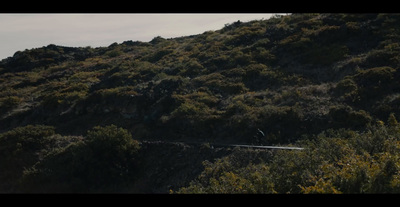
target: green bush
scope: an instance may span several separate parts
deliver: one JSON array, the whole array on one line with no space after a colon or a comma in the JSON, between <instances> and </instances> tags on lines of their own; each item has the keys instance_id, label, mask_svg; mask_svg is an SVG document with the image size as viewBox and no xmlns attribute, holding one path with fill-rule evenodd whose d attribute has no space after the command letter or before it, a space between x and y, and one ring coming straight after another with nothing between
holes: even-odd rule
<instances>
[{"instance_id":1,"label":"green bush","mask_svg":"<svg viewBox=\"0 0 400 207\"><path fill-rule=\"evenodd\" d=\"M132 139L132 135L126 130L122 128L118 128L118 127L114 125L103 127L98 126L93 128L93 130L88 131L85 141L85 144L93 150L97 154L111 160L117 156L122 156L121 159L126 158L125 154L126 155L130 155L134 154L138 151L139 147L138 142Z\"/></svg>"},{"instance_id":2,"label":"green bush","mask_svg":"<svg viewBox=\"0 0 400 207\"><path fill-rule=\"evenodd\" d=\"M390 67L375 67L377 68L372 68L365 70L360 71L355 75L353 76L353 80L357 83L359 90L358 94L360 97L360 102L365 102L377 99L388 93L395 87L397 87L394 79L394 75L396 70Z\"/></svg>"},{"instance_id":3,"label":"green bush","mask_svg":"<svg viewBox=\"0 0 400 207\"><path fill-rule=\"evenodd\" d=\"M190 59L190 61L189 61L184 65L184 69L179 72L178 75L180 75L184 77L186 76L189 77L195 77L199 75L202 71L204 68L199 62L194 59Z\"/></svg>"},{"instance_id":4,"label":"green bush","mask_svg":"<svg viewBox=\"0 0 400 207\"><path fill-rule=\"evenodd\" d=\"M276 62L277 58L276 57L272 52L268 50L263 47L258 47L252 52L252 56L254 60L260 63L270 65Z\"/></svg>"},{"instance_id":5,"label":"green bush","mask_svg":"<svg viewBox=\"0 0 400 207\"><path fill-rule=\"evenodd\" d=\"M117 48L106 52L105 55L111 58L119 56L123 54L123 52L119 49Z\"/></svg>"},{"instance_id":6,"label":"green bush","mask_svg":"<svg viewBox=\"0 0 400 207\"><path fill-rule=\"evenodd\" d=\"M149 62L153 62L153 63L158 61L164 57L165 56L172 53L175 50L171 49L162 49L164 50L160 50L155 53L150 55L147 59Z\"/></svg>"},{"instance_id":7,"label":"green bush","mask_svg":"<svg viewBox=\"0 0 400 207\"><path fill-rule=\"evenodd\" d=\"M18 106L22 101L22 99L17 96L6 96L8 97L0 98L0 112L9 110L14 108Z\"/></svg>"},{"instance_id":8,"label":"green bush","mask_svg":"<svg viewBox=\"0 0 400 207\"><path fill-rule=\"evenodd\" d=\"M396 127L398 126L398 122L395 116L394 117L394 113L390 113L387 123L388 123L388 126L392 127Z\"/></svg>"},{"instance_id":9,"label":"green bush","mask_svg":"<svg viewBox=\"0 0 400 207\"><path fill-rule=\"evenodd\" d=\"M224 157L217 160L213 163L206 161L203 162L204 170L196 179L192 181L190 185L179 189L176 193L184 194L185 193L232 194L240 193L244 194L248 193L252 194L257 193L276 193L270 175L270 168L263 164L249 162L249 160L244 157L251 157L253 161L264 158L265 157L254 154L235 148L230 156ZM265 155L263 153L259 153Z\"/></svg>"},{"instance_id":10,"label":"green bush","mask_svg":"<svg viewBox=\"0 0 400 207\"><path fill-rule=\"evenodd\" d=\"M252 163L258 159L243 153L240 157L237 152L244 152L245 150L237 149L233 153L214 162L204 162L204 171L187 186L180 189L177 193L288 193L318 193L333 194L344 193L348 194L357 193L398 193L400 189L399 156L400 143L398 137L400 131L394 131L384 126L377 126L364 133L347 130L330 130L296 143L303 146L305 150L283 150L274 152L271 158ZM257 153L253 150L253 155Z\"/></svg>"},{"instance_id":11,"label":"green bush","mask_svg":"<svg viewBox=\"0 0 400 207\"><path fill-rule=\"evenodd\" d=\"M5 153L2 155L6 156L20 152L31 151L39 150L51 142L50 136L55 134L54 127L50 126L40 125L28 125L24 127L18 127L4 133L0 135L1 148L0 152Z\"/></svg>"},{"instance_id":12,"label":"green bush","mask_svg":"<svg viewBox=\"0 0 400 207\"><path fill-rule=\"evenodd\" d=\"M0 134L0 192L15 192L18 184L18 179L23 175L23 170L29 168L37 162L43 155L43 151L52 147L54 140L52 135L55 135L54 127L42 125L28 125L24 127L18 127L4 133Z\"/></svg>"},{"instance_id":13,"label":"green bush","mask_svg":"<svg viewBox=\"0 0 400 207\"><path fill-rule=\"evenodd\" d=\"M387 46L387 47L383 49L379 49L371 50L367 53L366 59L362 66L367 67L383 67L387 66L394 67L398 66L399 61L398 59L399 51L393 50L392 50L390 45ZM397 44L393 46L397 47Z\"/></svg>"},{"instance_id":14,"label":"green bush","mask_svg":"<svg viewBox=\"0 0 400 207\"><path fill-rule=\"evenodd\" d=\"M132 139L131 134L126 130L113 125L102 127L98 126L88 131L86 138L82 141L71 144L64 148L54 151L47 155L44 159L25 171L24 176L21 181L21 191L26 192L47 193L51 192L74 193L105 192L126 192L131 184L135 181L136 163L136 156L140 148L138 142Z\"/></svg>"},{"instance_id":15,"label":"green bush","mask_svg":"<svg viewBox=\"0 0 400 207\"><path fill-rule=\"evenodd\" d=\"M329 112L329 116L332 120L332 127L337 128L345 128L360 129L366 126L371 123L372 119L372 118L369 114L369 113L363 110L355 111L350 107L346 106L340 106L338 107L332 107Z\"/></svg>"},{"instance_id":16,"label":"green bush","mask_svg":"<svg viewBox=\"0 0 400 207\"><path fill-rule=\"evenodd\" d=\"M304 51L302 51L303 53L302 61L307 64L324 65L329 65L342 59L348 55L349 51L349 50L346 46L338 44L324 45L316 45L318 44L314 45L310 48L308 48Z\"/></svg>"},{"instance_id":17,"label":"green bush","mask_svg":"<svg viewBox=\"0 0 400 207\"><path fill-rule=\"evenodd\" d=\"M384 86L392 83L393 77L394 79L394 74L396 70L390 67L374 67L376 68L371 68L366 70L362 70L357 73L354 77L354 79L360 86L368 88L374 88Z\"/></svg>"},{"instance_id":18,"label":"green bush","mask_svg":"<svg viewBox=\"0 0 400 207\"><path fill-rule=\"evenodd\" d=\"M334 89L334 94L342 98L347 101L352 101L355 99L358 92L358 86L352 78L345 78L338 82L338 83Z\"/></svg>"}]
</instances>

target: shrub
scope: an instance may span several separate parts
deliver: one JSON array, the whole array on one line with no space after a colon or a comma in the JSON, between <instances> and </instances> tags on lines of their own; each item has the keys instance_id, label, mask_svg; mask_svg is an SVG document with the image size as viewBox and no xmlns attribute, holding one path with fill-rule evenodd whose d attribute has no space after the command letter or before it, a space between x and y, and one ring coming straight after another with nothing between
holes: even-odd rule
<instances>
[{"instance_id":1,"label":"shrub","mask_svg":"<svg viewBox=\"0 0 400 207\"><path fill-rule=\"evenodd\" d=\"M207 193L220 194L233 193L231 194L240 193L242 194L247 193L276 193L270 174L270 169L262 163L263 164L258 164L248 163L245 157L252 156L256 161L257 155L245 152L235 148L230 156L224 157L217 160L213 163L206 161L203 162L204 170L188 187L181 188L177 193Z\"/></svg>"},{"instance_id":2,"label":"shrub","mask_svg":"<svg viewBox=\"0 0 400 207\"><path fill-rule=\"evenodd\" d=\"M204 68L199 62L194 59L190 59L184 66L184 69L179 72L178 74L182 76L195 77L199 75Z\"/></svg>"},{"instance_id":3,"label":"shrub","mask_svg":"<svg viewBox=\"0 0 400 207\"><path fill-rule=\"evenodd\" d=\"M138 151L139 147L138 142L132 139L132 135L126 130L122 128L118 128L118 127L114 125L103 127L98 126L93 128L93 130L88 131L87 136L85 140L85 144L101 157L107 159L103 161L109 161L113 162L115 158L120 159L127 159L126 155L130 155L134 154Z\"/></svg>"},{"instance_id":4,"label":"shrub","mask_svg":"<svg viewBox=\"0 0 400 207\"><path fill-rule=\"evenodd\" d=\"M281 72L279 71L269 69L266 65L262 64L250 64L243 68L246 72L246 73L243 77L243 81L246 85L248 87L252 90L259 90L269 88L269 87L278 85L283 82L283 78Z\"/></svg>"},{"instance_id":5,"label":"shrub","mask_svg":"<svg viewBox=\"0 0 400 207\"><path fill-rule=\"evenodd\" d=\"M320 65L329 65L344 58L349 53L349 49L346 46L338 44L324 45L319 45L315 44L311 48L307 48L307 49L308 50L304 51L303 59L304 63Z\"/></svg>"},{"instance_id":6,"label":"shrub","mask_svg":"<svg viewBox=\"0 0 400 207\"><path fill-rule=\"evenodd\" d=\"M21 103L22 99L17 96L6 96L8 97L1 98L0 101L0 112L2 112L4 110L8 110L12 109L16 107Z\"/></svg>"},{"instance_id":7,"label":"shrub","mask_svg":"<svg viewBox=\"0 0 400 207\"><path fill-rule=\"evenodd\" d=\"M394 77L394 73L396 70L390 67L374 67L376 68L372 68L365 70L359 71L354 77L354 79L360 86L370 88L374 88L390 84L392 81Z\"/></svg>"},{"instance_id":8,"label":"shrub","mask_svg":"<svg viewBox=\"0 0 400 207\"><path fill-rule=\"evenodd\" d=\"M400 143L398 137L400 131L394 131L385 126L371 127L370 131L362 133L348 130L329 130L309 139L298 142L306 148L300 151L284 150L274 152L272 158L256 163L252 163L255 159L250 162L249 153L246 160L235 152L214 162L204 162L204 171L188 186L180 189L177 193L309 193L327 193L331 194L344 193L398 193L400 188L399 173L399 155Z\"/></svg>"},{"instance_id":9,"label":"shrub","mask_svg":"<svg viewBox=\"0 0 400 207\"><path fill-rule=\"evenodd\" d=\"M273 54L268 50L267 50L263 47L257 47L252 53L253 59L260 63L266 64L268 65L276 62L277 57Z\"/></svg>"},{"instance_id":10,"label":"shrub","mask_svg":"<svg viewBox=\"0 0 400 207\"><path fill-rule=\"evenodd\" d=\"M389 45L387 48L381 49L370 50L367 55L365 61L362 65L362 66L369 67L383 67L387 66L396 67L398 64L398 51L392 51Z\"/></svg>"},{"instance_id":11,"label":"shrub","mask_svg":"<svg viewBox=\"0 0 400 207\"><path fill-rule=\"evenodd\" d=\"M388 126L393 127L399 126L398 125L398 123L394 115L394 113L390 113L387 123L388 123Z\"/></svg>"},{"instance_id":12,"label":"shrub","mask_svg":"<svg viewBox=\"0 0 400 207\"><path fill-rule=\"evenodd\" d=\"M371 68L366 70L360 71L355 75L353 76L353 80L357 83L359 90L358 94L360 97L360 102L364 102L370 100L375 100L380 97L390 92L392 88L396 86L394 79L394 74L396 70L390 67L377 67L375 68Z\"/></svg>"},{"instance_id":13,"label":"shrub","mask_svg":"<svg viewBox=\"0 0 400 207\"><path fill-rule=\"evenodd\" d=\"M39 161L39 157L42 156L42 151L50 147L54 140L52 136L54 133L54 127L42 125L30 125L22 127L18 127L4 133L0 134L0 192L15 192L18 184L18 179L22 176L23 170L29 168L34 164Z\"/></svg>"},{"instance_id":14,"label":"shrub","mask_svg":"<svg viewBox=\"0 0 400 207\"><path fill-rule=\"evenodd\" d=\"M134 176L136 164L136 156L140 147L138 142L132 139L131 134L126 130L113 125L103 127L97 126L88 131L86 138L82 142L78 142L61 149L52 152L30 169L27 169L21 182L23 192L36 192L44 193L53 192L76 193L99 192L125 192L129 186L135 181Z\"/></svg>"},{"instance_id":15,"label":"shrub","mask_svg":"<svg viewBox=\"0 0 400 207\"><path fill-rule=\"evenodd\" d=\"M329 112L329 116L331 117L332 121L333 127L342 128L342 127L347 128L359 129L371 123L372 119L372 118L367 112L363 110L355 111L350 107L346 106L340 106L338 107L332 107Z\"/></svg>"},{"instance_id":16,"label":"shrub","mask_svg":"<svg viewBox=\"0 0 400 207\"><path fill-rule=\"evenodd\" d=\"M150 55L147 59L149 62L153 62L153 63L158 61L164 57L165 56L173 52L175 50L171 49L162 49L164 50L160 50L155 53Z\"/></svg>"},{"instance_id":17,"label":"shrub","mask_svg":"<svg viewBox=\"0 0 400 207\"><path fill-rule=\"evenodd\" d=\"M119 56L123 54L123 53L120 49L116 48L118 49L114 49L106 52L105 55L111 58Z\"/></svg>"},{"instance_id":18,"label":"shrub","mask_svg":"<svg viewBox=\"0 0 400 207\"><path fill-rule=\"evenodd\" d=\"M343 80L339 81L335 88L333 90L335 96L341 97L346 101L352 102L356 100L358 93L358 86L355 81L351 78L350 77L348 78L344 78Z\"/></svg>"},{"instance_id":19,"label":"shrub","mask_svg":"<svg viewBox=\"0 0 400 207\"><path fill-rule=\"evenodd\" d=\"M50 137L55 134L54 127L50 126L40 125L28 125L24 127L18 127L4 133L0 135L0 160L2 167L8 166L9 168L19 171L25 167L29 167L37 161L38 157L37 152L49 146L54 140Z\"/></svg>"},{"instance_id":20,"label":"shrub","mask_svg":"<svg viewBox=\"0 0 400 207\"><path fill-rule=\"evenodd\" d=\"M42 148L51 141L50 136L55 134L54 127L50 126L40 125L27 125L27 126L15 128L0 135L1 148L0 152L4 153L5 156L8 156L8 154L14 154L18 152L27 151L32 151L37 150Z\"/></svg>"}]
</instances>

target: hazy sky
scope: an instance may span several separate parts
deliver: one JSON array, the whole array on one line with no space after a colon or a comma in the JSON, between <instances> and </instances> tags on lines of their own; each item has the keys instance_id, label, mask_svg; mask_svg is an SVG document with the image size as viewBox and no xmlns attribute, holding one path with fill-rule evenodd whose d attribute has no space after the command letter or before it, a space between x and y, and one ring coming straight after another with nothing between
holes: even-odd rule
<instances>
[{"instance_id":1,"label":"hazy sky","mask_svg":"<svg viewBox=\"0 0 400 207\"><path fill-rule=\"evenodd\" d=\"M260 14L252 13L248 14L242 13L236 14L232 13L190 14L156 14L158 13L150 14L145 13L139 14L105 14L91 13L85 14L81 13L75 14L0 14L0 60L13 55L17 51L41 47L51 44L64 46L79 47L89 46L94 47L107 46L115 42L120 43L128 40L148 42L157 36L168 38L200 34L206 31L222 29L225 24L234 22L239 20L243 22L254 20L267 19L274 14Z\"/></svg>"}]
</instances>

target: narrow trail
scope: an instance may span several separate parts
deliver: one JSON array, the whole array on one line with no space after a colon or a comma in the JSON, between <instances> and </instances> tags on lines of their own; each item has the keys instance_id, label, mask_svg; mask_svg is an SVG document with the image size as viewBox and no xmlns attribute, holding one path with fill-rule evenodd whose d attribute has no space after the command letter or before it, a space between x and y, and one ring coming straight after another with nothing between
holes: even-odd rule
<instances>
[{"instance_id":1,"label":"narrow trail","mask_svg":"<svg viewBox=\"0 0 400 207\"><path fill-rule=\"evenodd\" d=\"M244 148L263 149L271 149L290 150L302 150L305 148L298 147L278 146L270 146L254 145L234 144L226 144L214 143L194 142L174 141L141 141L139 142L152 143L156 143L160 144L164 143L177 144L196 145L202 145L207 144L211 147L235 147Z\"/></svg>"},{"instance_id":2,"label":"narrow trail","mask_svg":"<svg viewBox=\"0 0 400 207\"><path fill-rule=\"evenodd\" d=\"M247 145L231 145L229 146L238 147L252 148L265 149L275 149L292 150L303 150L304 148L297 147L293 147L277 146L263 146Z\"/></svg>"}]
</instances>

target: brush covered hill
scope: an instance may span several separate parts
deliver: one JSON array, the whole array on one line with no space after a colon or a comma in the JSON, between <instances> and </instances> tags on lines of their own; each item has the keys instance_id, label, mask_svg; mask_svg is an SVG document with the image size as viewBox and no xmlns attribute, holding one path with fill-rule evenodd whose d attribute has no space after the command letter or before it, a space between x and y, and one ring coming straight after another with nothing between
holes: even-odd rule
<instances>
[{"instance_id":1,"label":"brush covered hill","mask_svg":"<svg viewBox=\"0 0 400 207\"><path fill-rule=\"evenodd\" d=\"M141 172L131 174L136 165L144 167L144 161L158 162L148 153L144 153L136 141L145 141L252 144L270 145L299 143L341 132L340 136L352 136L354 142L375 127L388 127L386 121L390 119L391 127L397 127L395 116L400 116L400 16L396 14L293 14L284 16L275 16L270 19L228 23L221 30L207 31L202 34L168 39L159 36L148 42L130 41L99 48L78 48L53 45L18 52L0 62L0 140L3 166L9 166L0 176L3 181L2 192L21 192L20 185L35 192L42 183L46 192L56 189L61 192L134 192L144 186L151 192L168 192L167 187L177 189L186 185L197 176L201 176L187 188L182 188L180 192L210 192L212 181L202 181L211 171L190 170L190 176L173 180L157 189L150 187L153 183L139 182L131 177L146 177L145 168L154 173L154 177L167 176L157 167L141 168ZM303 177L290 187L277 186L282 180L263 182L265 192L314 192L322 189L321 184L334 192L347 192L333 178L324 183L317 175L309 175L307 179ZM227 152L210 152L211 148L203 147L197 151L187 146L182 147L181 153L168 151L174 155L190 151L196 163L214 159L211 155L225 156ZM250 182L251 178L239 176L248 174L236 169L256 170L260 166L255 164L242 168L233 168L210 179L242 179ZM70 163L84 158L95 167L83 171L83 166L73 166L78 172L63 171L57 162ZM110 146L118 156L113 163L111 154L103 155L106 164L93 162L98 153L108 151L103 146ZM261 169L259 176L267 177L279 171L271 167ZM214 163L203 164L205 169L215 169L233 157ZM119 142L107 143L102 133L121 138ZM180 161L182 169L188 170L190 159ZM111 172L100 172L96 178L95 170L104 168L104 164ZM200 150L206 150L209 156L199 155ZM100 186L96 180L108 180ZM63 175L71 180L62 181ZM153 154L163 154L160 149ZM104 179L101 175L113 175ZM134 187L125 184L136 183ZM289 176L281 179L293 179ZM122 142L124 147L118 147Z\"/></svg>"}]
</instances>

